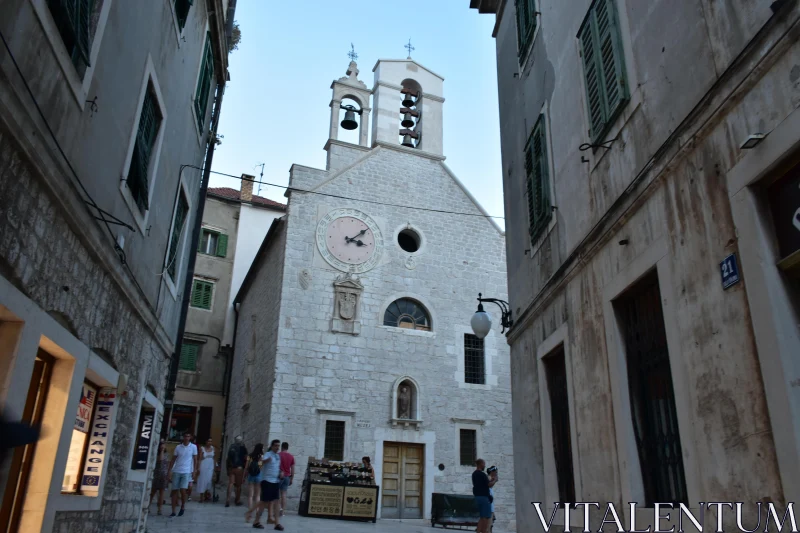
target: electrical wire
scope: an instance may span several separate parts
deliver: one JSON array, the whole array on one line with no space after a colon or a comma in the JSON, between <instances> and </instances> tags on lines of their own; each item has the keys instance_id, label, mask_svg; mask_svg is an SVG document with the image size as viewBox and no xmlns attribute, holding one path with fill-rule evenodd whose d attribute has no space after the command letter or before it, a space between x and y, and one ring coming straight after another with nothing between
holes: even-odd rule
<instances>
[{"instance_id":1,"label":"electrical wire","mask_svg":"<svg viewBox=\"0 0 800 533\"><path fill-rule=\"evenodd\" d=\"M101 216L92 215L94 218L103 222L114 244L114 249L130 276L135 285L143 297L148 306L155 312L150 304L145 292L139 283L127 262L125 253L116 241L116 237L110 227L108 221L103 215L108 213L101 209L83 184L67 156L61 146L29 85L27 80L20 67L4 35L0 31L0 39L9 55L12 62L23 83L27 92L31 99L51 138L80 188L86 196L87 200L83 201L95 209ZM113 218L132 231L134 230L130 225L123 223L116 218L109 214Z\"/></svg>"},{"instance_id":2,"label":"electrical wire","mask_svg":"<svg viewBox=\"0 0 800 533\"><path fill-rule=\"evenodd\" d=\"M306 193L335 198L368 203L393 207L403 208L430 212L487 218L491 218L504 220L504 216L498 216L452 211L389 203L350 197L302 189L256 180L247 180L260 184L281 188L291 192ZM211 173L241 180L241 176L215 171L212 170ZM191 168L201 168L188 166Z\"/></svg>"}]
</instances>

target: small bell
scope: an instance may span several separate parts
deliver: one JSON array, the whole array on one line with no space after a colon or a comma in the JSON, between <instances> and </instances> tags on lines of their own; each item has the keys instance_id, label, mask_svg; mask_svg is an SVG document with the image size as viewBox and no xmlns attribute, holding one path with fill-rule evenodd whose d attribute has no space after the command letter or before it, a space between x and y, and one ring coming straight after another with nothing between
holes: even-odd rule
<instances>
[{"instance_id":1,"label":"small bell","mask_svg":"<svg viewBox=\"0 0 800 533\"><path fill-rule=\"evenodd\" d=\"M353 107L349 106L346 108L345 116L341 123L342 127L347 130L352 130L357 129L358 125L355 119L355 112Z\"/></svg>"},{"instance_id":2,"label":"small bell","mask_svg":"<svg viewBox=\"0 0 800 533\"><path fill-rule=\"evenodd\" d=\"M404 146L411 147L415 147L412 136L410 135L404 135L403 140L401 144Z\"/></svg>"},{"instance_id":3,"label":"small bell","mask_svg":"<svg viewBox=\"0 0 800 533\"><path fill-rule=\"evenodd\" d=\"M415 124L413 119L411 113L406 113L401 123L402 126L406 128L412 128Z\"/></svg>"},{"instance_id":4,"label":"small bell","mask_svg":"<svg viewBox=\"0 0 800 533\"><path fill-rule=\"evenodd\" d=\"M405 107L412 107L416 104L414 100L410 94L405 94L403 99L402 104Z\"/></svg>"}]
</instances>

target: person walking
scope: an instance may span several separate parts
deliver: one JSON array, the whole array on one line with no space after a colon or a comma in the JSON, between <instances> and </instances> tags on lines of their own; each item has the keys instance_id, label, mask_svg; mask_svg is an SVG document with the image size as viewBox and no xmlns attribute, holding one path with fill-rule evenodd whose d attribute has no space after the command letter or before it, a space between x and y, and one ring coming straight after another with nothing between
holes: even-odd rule
<instances>
[{"instance_id":1,"label":"person walking","mask_svg":"<svg viewBox=\"0 0 800 533\"><path fill-rule=\"evenodd\" d=\"M284 512L287 506L287 494L289 487L293 482L295 467L295 460L292 454L288 452L289 447L289 443L284 441L281 445L280 460L280 466L283 477L280 484L280 516L284 516Z\"/></svg>"},{"instance_id":2,"label":"person walking","mask_svg":"<svg viewBox=\"0 0 800 533\"><path fill-rule=\"evenodd\" d=\"M260 500L261 467L262 467L261 461L264 451L263 443L257 443L252 452L247 456L244 470L246 473L246 482L248 490L248 502L247 506L249 510L253 510Z\"/></svg>"},{"instance_id":3,"label":"person walking","mask_svg":"<svg viewBox=\"0 0 800 533\"><path fill-rule=\"evenodd\" d=\"M234 443L229 448L226 460L226 469L228 477L228 481L225 507L229 507L231 489L235 487L235 506L242 506L241 497L242 484L244 479L245 465L248 453L247 449L243 443L243 437L240 435L235 437Z\"/></svg>"},{"instance_id":4,"label":"person walking","mask_svg":"<svg viewBox=\"0 0 800 533\"><path fill-rule=\"evenodd\" d=\"M476 462L476 470L472 473L473 493L480 517L476 531L478 533L489 533L492 516L492 510L491 505L493 498L489 490L497 483L496 473L492 474L491 478L485 473L485 461L479 458Z\"/></svg>"},{"instance_id":5,"label":"person walking","mask_svg":"<svg viewBox=\"0 0 800 533\"><path fill-rule=\"evenodd\" d=\"M197 481L197 491L201 502L211 501L211 491L213 480L215 461L215 448L210 437L200 451L201 455L199 470Z\"/></svg>"},{"instance_id":6,"label":"person walking","mask_svg":"<svg viewBox=\"0 0 800 533\"><path fill-rule=\"evenodd\" d=\"M279 453L280 444L280 440L272 440L269 451L262 456L261 489L261 494L260 501L258 505L255 520L253 527L259 529L264 529L264 527L260 522L260 517L265 506L268 510L268 524L274 520L276 530L282 531L284 528L280 523L279 503L280 499L279 489L282 476L280 465L280 457ZM248 523L250 520L251 510L248 510L245 517Z\"/></svg>"},{"instance_id":7,"label":"person walking","mask_svg":"<svg viewBox=\"0 0 800 533\"><path fill-rule=\"evenodd\" d=\"M197 459L198 453L196 446L190 442L191 438L191 434L187 432L183 434L183 442L176 446L172 459L168 468L168 479L171 484L172 513L169 517L183 516L190 479L193 474L198 471ZM179 495L180 493L181 503L180 512L176 515L176 509Z\"/></svg>"},{"instance_id":8,"label":"person walking","mask_svg":"<svg viewBox=\"0 0 800 533\"><path fill-rule=\"evenodd\" d=\"M149 505L152 505L152 499L158 493L157 508L157 514L162 515L162 505L164 502L164 491L167 485L167 478L170 461L167 454L165 441L162 438L158 448L156 462L154 468L152 484Z\"/></svg>"}]
</instances>

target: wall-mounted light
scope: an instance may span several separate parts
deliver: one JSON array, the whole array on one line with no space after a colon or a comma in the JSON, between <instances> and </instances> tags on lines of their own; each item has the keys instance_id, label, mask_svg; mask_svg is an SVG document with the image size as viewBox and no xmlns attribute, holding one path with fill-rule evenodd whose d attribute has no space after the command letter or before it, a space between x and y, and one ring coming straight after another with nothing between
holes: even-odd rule
<instances>
[{"instance_id":1,"label":"wall-mounted light","mask_svg":"<svg viewBox=\"0 0 800 533\"><path fill-rule=\"evenodd\" d=\"M758 145L767 135L759 133L757 134L753 134L749 135L745 142L741 145L740 149L751 149Z\"/></svg>"},{"instance_id":2,"label":"wall-mounted light","mask_svg":"<svg viewBox=\"0 0 800 533\"><path fill-rule=\"evenodd\" d=\"M491 319L488 314L484 311L482 304L484 302L496 303L501 309L501 324L503 328L501 333L512 326L513 322L510 309L507 302L493 298L482 298L482 294L479 293L478 301L479 301L478 309L471 319L471 326L476 336L481 339L485 338L491 328Z\"/></svg>"}]
</instances>

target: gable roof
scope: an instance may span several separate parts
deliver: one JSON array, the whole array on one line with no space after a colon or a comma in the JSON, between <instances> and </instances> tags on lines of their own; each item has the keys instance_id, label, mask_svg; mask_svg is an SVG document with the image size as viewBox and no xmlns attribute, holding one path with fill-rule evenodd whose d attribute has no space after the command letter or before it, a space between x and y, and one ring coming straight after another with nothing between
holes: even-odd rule
<instances>
[{"instance_id":1,"label":"gable roof","mask_svg":"<svg viewBox=\"0 0 800 533\"><path fill-rule=\"evenodd\" d=\"M241 191L226 187L218 187L214 188L207 188L207 194L234 201L241 202L240 192ZM251 203L257 206L261 206L283 211L286 211L286 205L257 195L253 195Z\"/></svg>"}]
</instances>

